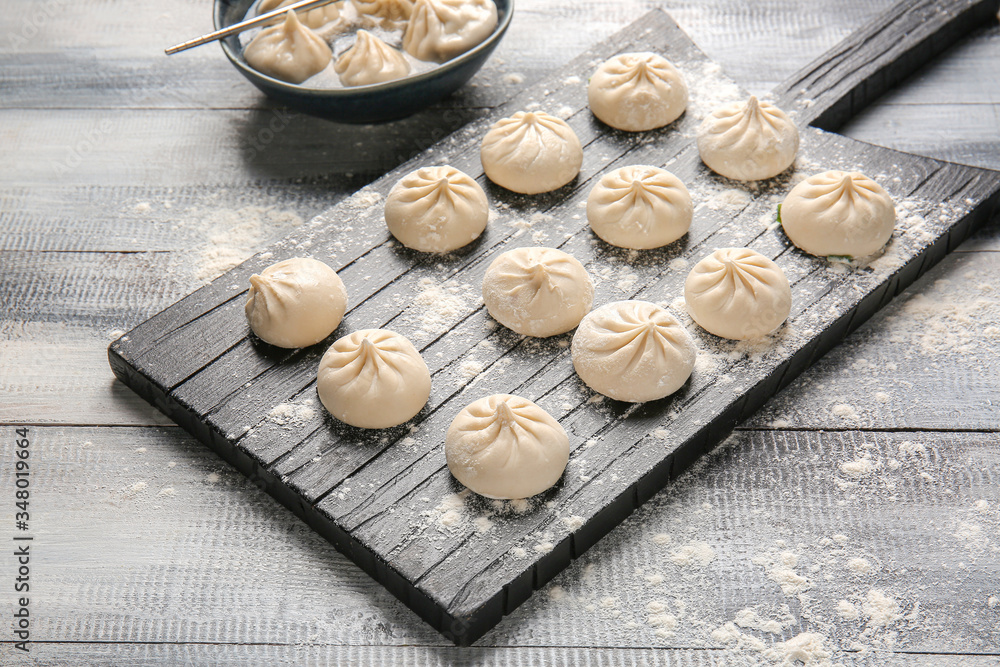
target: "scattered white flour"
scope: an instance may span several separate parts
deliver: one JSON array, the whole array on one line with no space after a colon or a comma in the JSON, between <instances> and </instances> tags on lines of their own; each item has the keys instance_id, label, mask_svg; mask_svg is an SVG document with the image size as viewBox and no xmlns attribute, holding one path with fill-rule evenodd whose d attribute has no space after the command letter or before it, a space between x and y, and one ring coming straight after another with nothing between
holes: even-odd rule
<instances>
[{"instance_id":1,"label":"scattered white flour","mask_svg":"<svg viewBox=\"0 0 1000 667\"><path fill-rule=\"evenodd\" d=\"M870 574L873 570L872 564L867 560L863 558L852 558L847 561L847 568L857 575L865 575Z\"/></svg>"},{"instance_id":2,"label":"scattered white flour","mask_svg":"<svg viewBox=\"0 0 1000 667\"><path fill-rule=\"evenodd\" d=\"M730 188L717 193L711 196L705 203L707 207L713 210L725 210L731 213L736 213L740 211L750 204L752 200L749 193L741 189Z\"/></svg>"},{"instance_id":3,"label":"scattered white flour","mask_svg":"<svg viewBox=\"0 0 1000 667\"><path fill-rule=\"evenodd\" d=\"M556 108L554 115L564 120L568 119L575 113L573 108L568 106L560 106L557 110Z\"/></svg>"},{"instance_id":4,"label":"scattered white flour","mask_svg":"<svg viewBox=\"0 0 1000 667\"><path fill-rule=\"evenodd\" d=\"M542 554L551 552L554 548L554 544L548 541L544 541L534 545L533 549L537 552Z\"/></svg>"},{"instance_id":5,"label":"scattered white flour","mask_svg":"<svg viewBox=\"0 0 1000 667\"><path fill-rule=\"evenodd\" d=\"M776 555L770 554L753 558L752 563L764 566L767 577L779 585L784 595L791 596L803 593L812 587L812 582L806 577L796 572L794 568L798 567L799 556L791 551L784 551Z\"/></svg>"},{"instance_id":6,"label":"scattered white flour","mask_svg":"<svg viewBox=\"0 0 1000 667\"><path fill-rule=\"evenodd\" d=\"M426 277L420 280L420 291L413 300L418 312L421 329L418 333L419 337L435 336L442 333L462 314L469 309L461 293L463 288L449 287L430 278Z\"/></svg>"},{"instance_id":7,"label":"scattered white flour","mask_svg":"<svg viewBox=\"0 0 1000 667\"><path fill-rule=\"evenodd\" d=\"M733 621L738 627L755 630L771 634L779 634L783 632L784 628L794 626L796 622L787 605L782 605L780 618L762 617L755 608L744 608L737 612Z\"/></svg>"},{"instance_id":8,"label":"scattered white flour","mask_svg":"<svg viewBox=\"0 0 1000 667\"><path fill-rule=\"evenodd\" d=\"M670 535L663 533L652 535L651 540L654 544L661 545L665 545L670 543L672 539Z\"/></svg>"},{"instance_id":9,"label":"scattered white flour","mask_svg":"<svg viewBox=\"0 0 1000 667\"><path fill-rule=\"evenodd\" d=\"M858 620L860 617L860 612L857 607L857 606L846 600L841 600L837 601L836 608L837 615L844 620Z\"/></svg>"},{"instance_id":10,"label":"scattered white flour","mask_svg":"<svg viewBox=\"0 0 1000 667\"><path fill-rule=\"evenodd\" d=\"M784 642L778 643L771 648L764 651L764 655L769 659L776 662L783 667L792 667L800 663L807 667L831 666L832 650L826 646L827 638L819 633L811 632L803 632Z\"/></svg>"},{"instance_id":11,"label":"scattered white flour","mask_svg":"<svg viewBox=\"0 0 1000 667\"><path fill-rule=\"evenodd\" d=\"M221 478L218 473L211 473L206 476L205 481L210 484L215 484L220 482Z\"/></svg>"},{"instance_id":12,"label":"scattered white flour","mask_svg":"<svg viewBox=\"0 0 1000 667\"><path fill-rule=\"evenodd\" d=\"M847 476L855 478L859 478L869 474L876 469L876 464L868 457L866 456L859 459L845 462L840 465L840 471Z\"/></svg>"},{"instance_id":13,"label":"scattered white flour","mask_svg":"<svg viewBox=\"0 0 1000 667\"><path fill-rule=\"evenodd\" d=\"M562 521L567 528L571 531L577 530L584 525L584 521L583 517L573 515L568 517L564 517Z\"/></svg>"},{"instance_id":14,"label":"scattered white flour","mask_svg":"<svg viewBox=\"0 0 1000 667\"><path fill-rule=\"evenodd\" d=\"M172 497L176 495L174 488L170 487L165 487L160 490L157 495L160 496Z\"/></svg>"},{"instance_id":15,"label":"scattered white flour","mask_svg":"<svg viewBox=\"0 0 1000 667\"><path fill-rule=\"evenodd\" d=\"M447 530L457 530L465 524L467 517L465 500L471 494L470 490L466 489L460 492L445 495L434 508L423 513L428 519L431 524Z\"/></svg>"},{"instance_id":16,"label":"scattered white flour","mask_svg":"<svg viewBox=\"0 0 1000 667\"><path fill-rule=\"evenodd\" d=\"M268 242L285 236L291 231L304 223L295 211L279 210L272 207L248 206L237 209L227 208L204 211L197 209L188 210L185 220L177 223L177 227L188 227L204 231L207 241L195 250L199 260L196 277L204 281L210 281L244 261Z\"/></svg>"},{"instance_id":17,"label":"scattered white flour","mask_svg":"<svg viewBox=\"0 0 1000 667\"><path fill-rule=\"evenodd\" d=\"M504 83L512 85L518 85L523 83L525 79L523 75L519 73L513 72L515 73L510 73L503 76L502 79Z\"/></svg>"},{"instance_id":18,"label":"scattered white flour","mask_svg":"<svg viewBox=\"0 0 1000 667\"><path fill-rule=\"evenodd\" d=\"M304 404L286 403L282 403L274 407L267 415L267 421L271 422L277 425L289 428L305 425L316 416L316 411L312 406Z\"/></svg>"},{"instance_id":19,"label":"scattered white flour","mask_svg":"<svg viewBox=\"0 0 1000 667\"><path fill-rule=\"evenodd\" d=\"M853 406L845 403L839 403L834 405L831 409L832 414L843 419L848 420L857 421L859 418L857 411Z\"/></svg>"},{"instance_id":20,"label":"scattered white flour","mask_svg":"<svg viewBox=\"0 0 1000 667\"><path fill-rule=\"evenodd\" d=\"M884 628L901 619L902 615L899 603L879 589L870 589L862 603L861 612L866 619L869 627Z\"/></svg>"},{"instance_id":21,"label":"scattered white flour","mask_svg":"<svg viewBox=\"0 0 1000 667\"><path fill-rule=\"evenodd\" d=\"M682 567L694 566L699 567L703 567L710 563L716 556L715 552L708 543L697 541L692 541L671 552L668 558L675 564Z\"/></svg>"}]
</instances>

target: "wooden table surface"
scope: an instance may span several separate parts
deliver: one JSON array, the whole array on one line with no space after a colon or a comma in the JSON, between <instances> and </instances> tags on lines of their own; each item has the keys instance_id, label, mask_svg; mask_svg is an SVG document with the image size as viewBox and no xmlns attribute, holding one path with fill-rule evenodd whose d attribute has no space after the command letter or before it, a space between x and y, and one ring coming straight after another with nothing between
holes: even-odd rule
<instances>
[{"instance_id":1,"label":"wooden table surface","mask_svg":"<svg viewBox=\"0 0 1000 667\"><path fill-rule=\"evenodd\" d=\"M1000 665L1000 364L1000 223L995 219L741 427L732 437L470 648L455 648L284 509L119 383L106 364L106 345L117 336L654 7L664 7L710 56L754 93L763 93L890 5L874 1L519 0L510 32L496 54L470 86L432 110L389 126L351 127L295 115L271 104L237 74L214 45L166 59L161 48L210 29L211 4L204 0L140 3L111 0L6 0L0 24L0 541L13 545L15 428L30 424L32 473L31 652L15 650L8 619L14 604L15 557L0 555L0 664L260 664L775 665L809 657L811 665ZM842 129L849 136L924 155L1000 170L1000 28L985 26Z\"/></svg>"}]
</instances>

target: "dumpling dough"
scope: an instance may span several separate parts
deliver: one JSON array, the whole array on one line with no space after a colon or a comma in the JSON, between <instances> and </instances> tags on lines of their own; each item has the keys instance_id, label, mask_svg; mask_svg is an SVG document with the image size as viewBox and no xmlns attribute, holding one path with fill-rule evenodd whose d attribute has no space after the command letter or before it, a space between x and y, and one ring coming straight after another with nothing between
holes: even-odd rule
<instances>
[{"instance_id":1,"label":"dumpling dough","mask_svg":"<svg viewBox=\"0 0 1000 667\"><path fill-rule=\"evenodd\" d=\"M838 256L858 259L870 256L882 249L891 237L895 224L896 215L893 201L887 192L873 180L858 172L846 172L833 170L814 175L796 185L781 204L780 217L785 233L794 244L808 253L819 256Z\"/></svg>"},{"instance_id":2,"label":"dumpling dough","mask_svg":"<svg viewBox=\"0 0 1000 667\"><path fill-rule=\"evenodd\" d=\"M451 423L445 437L445 453L449 470L458 481L479 495L495 499L521 499L537 495L554 485L563 474L569 459L569 439L563 427L544 410L529 400L513 395L497 394L477 400L465 407Z\"/></svg>"},{"instance_id":3,"label":"dumpling dough","mask_svg":"<svg viewBox=\"0 0 1000 667\"><path fill-rule=\"evenodd\" d=\"M245 309L250 328L261 339L270 344L286 348L299 348L315 344L328 336L340 325L346 309L347 295L343 282L331 268L322 262L308 258L293 258L276 263L249 277L251 285Z\"/></svg>"},{"instance_id":4,"label":"dumpling dough","mask_svg":"<svg viewBox=\"0 0 1000 667\"><path fill-rule=\"evenodd\" d=\"M723 248L715 251L697 263L688 275L685 285L685 298L687 309L693 320L710 333L723 338L738 340L758 338L774 332L789 316L791 305L791 291L789 282L781 268L764 255L746 248Z\"/></svg>"},{"instance_id":5,"label":"dumpling dough","mask_svg":"<svg viewBox=\"0 0 1000 667\"><path fill-rule=\"evenodd\" d=\"M335 2L297 14L300 21L310 28L318 29L339 19L341 14L340 3ZM263 14L276 9L290 5L300 0L263 0L258 7L257 14Z\"/></svg>"},{"instance_id":6,"label":"dumpling dough","mask_svg":"<svg viewBox=\"0 0 1000 667\"><path fill-rule=\"evenodd\" d=\"M357 30L355 43L339 57L334 67L344 86L361 86L399 79L407 75L410 70L409 64L402 54L377 37L364 30Z\"/></svg>"},{"instance_id":7,"label":"dumpling dough","mask_svg":"<svg viewBox=\"0 0 1000 667\"><path fill-rule=\"evenodd\" d=\"M483 282L483 296L486 307L491 316L505 326L520 334L537 337L548 337L566 332L576 327L591 308L594 291L593 282L582 264L572 256L558 249L542 247L518 248L504 253L493 261L487 270Z\"/></svg>"},{"instance_id":8,"label":"dumpling dough","mask_svg":"<svg viewBox=\"0 0 1000 667\"><path fill-rule=\"evenodd\" d=\"M322 357L318 371L317 390L322 403L334 417L352 426L371 429L392 427L403 423L414 417L425 405L430 395L431 381L429 370L416 349L405 337L392 331L381 329L370 329L359 331L338 339Z\"/></svg>"},{"instance_id":9,"label":"dumpling dough","mask_svg":"<svg viewBox=\"0 0 1000 667\"><path fill-rule=\"evenodd\" d=\"M692 220L693 208L690 194L682 182L670 172L653 166L627 166L615 170L603 176L590 193L587 203L587 215L590 226L601 239L615 246L636 249L646 249L664 246L678 239L688 231Z\"/></svg>"},{"instance_id":10,"label":"dumpling dough","mask_svg":"<svg viewBox=\"0 0 1000 667\"><path fill-rule=\"evenodd\" d=\"M557 189L571 182L578 174L582 165L583 151L579 140L572 128L562 120L543 112L522 112L496 122L484 137L481 148L481 161L486 174L493 182L512 191L527 194L536 194Z\"/></svg>"},{"instance_id":11,"label":"dumpling dough","mask_svg":"<svg viewBox=\"0 0 1000 667\"><path fill-rule=\"evenodd\" d=\"M487 224L489 209L486 194L476 181L464 173L450 166L438 166L419 169L403 177L390 191L385 204L384 214L389 231L406 247L425 252L448 252L466 245L476 239L484 230Z\"/></svg>"},{"instance_id":12,"label":"dumpling dough","mask_svg":"<svg viewBox=\"0 0 1000 667\"><path fill-rule=\"evenodd\" d=\"M696 359L696 348L690 335L682 325L664 309L646 301L630 300L610 303L595 310L584 318L573 338L571 350L574 367L578 375L591 389L616 400L638 402L660 399L677 391L690 377Z\"/></svg>"},{"instance_id":13,"label":"dumpling dough","mask_svg":"<svg viewBox=\"0 0 1000 667\"><path fill-rule=\"evenodd\" d=\"M243 50L243 55L248 64L264 74L289 82L299 84L326 68L332 58L332 52L326 42L302 24L293 11L289 10L284 21L280 24L263 29Z\"/></svg>"},{"instance_id":14,"label":"dumpling dough","mask_svg":"<svg viewBox=\"0 0 1000 667\"><path fill-rule=\"evenodd\" d=\"M794 161L799 145L799 134L795 125L781 109L767 102L761 102L752 95L747 103L735 102L716 109L704 119L698 130L697 141L702 161L711 169L721 175L735 180L750 181L772 178L789 168Z\"/></svg>"},{"instance_id":15,"label":"dumpling dough","mask_svg":"<svg viewBox=\"0 0 1000 667\"><path fill-rule=\"evenodd\" d=\"M648 52L618 54L600 65L591 78L588 89L589 106L593 114L606 124L618 129L628 131L646 131L664 126L674 121L685 111L688 101L688 88L681 73L664 57Z\"/></svg>"},{"instance_id":16,"label":"dumpling dough","mask_svg":"<svg viewBox=\"0 0 1000 667\"><path fill-rule=\"evenodd\" d=\"M442 63L464 53L485 40L492 33L498 22L497 7L492 0L415 0L403 40L403 48L411 55L420 60Z\"/></svg>"},{"instance_id":17,"label":"dumpling dough","mask_svg":"<svg viewBox=\"0 0 1000 667\"><path fill-rule=\"evenodd\" d=\"M360 15L376 17L394 23L406 21L410 18L413 8L413 0L351 0Z\"/></svg>"}]
</instances>

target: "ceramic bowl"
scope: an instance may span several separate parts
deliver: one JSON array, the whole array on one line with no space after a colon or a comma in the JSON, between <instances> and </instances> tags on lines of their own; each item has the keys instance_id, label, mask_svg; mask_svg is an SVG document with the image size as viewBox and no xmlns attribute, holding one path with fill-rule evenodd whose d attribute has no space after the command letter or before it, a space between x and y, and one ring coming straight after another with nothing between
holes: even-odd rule
<instances>
[{"instance_id":1,"label":"ceramic bowl","mask_svg":"<svg viewBox=\"0 0 1000 667\"><path fill-rule=\"evenodd\" d=\"M488 38L467 52L428 71L396 80L377 84L337 89L320 89L286 82L261 73L249 66L243 57L238 35L233 35L220 41L224 53L239 72L268 96L300 111L340 122L362 124L381 122L406 117L442 99L466 83L481 67L500 42L510 24L513 12L513 0L494 0L498 10L498 25ZM254 0L215 0L214 19L216 29L222 29L243 20Z\"/></svg>"}]
</instances>

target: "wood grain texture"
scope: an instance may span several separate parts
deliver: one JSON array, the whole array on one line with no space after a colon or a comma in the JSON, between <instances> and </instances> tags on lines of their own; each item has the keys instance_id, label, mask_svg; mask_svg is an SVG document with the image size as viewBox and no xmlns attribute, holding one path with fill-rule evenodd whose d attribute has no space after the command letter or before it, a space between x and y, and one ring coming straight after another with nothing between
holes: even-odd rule
<instances>
[{"instance_id":1,"label":"wood grain texture","mask_svg":"<svg viewBox=\"0 0 1000 667\"><path fill-rule=\"evenodd\" d=\"M744 206L719 214L707 209L678 254L669 250L650 267L631 260L626 297L660 299L678 294L680 275L662 268L667 258L697 261L707 247L747 245L779 261L800 297L783 338L764 353L731 363L735 349L709 355L712 373L697 376L688 390L661 405L598 407L569 368L568 353L549 342L525 344L501 332L491 335L481 309L443 314L430 330L407 323L412 312L399 297L430 281L457 293L481 282L481 271L500 250L524 244L511 230L490 234L459 261L434 259L444 276L423 271L427 262L393 250L383 231L345 251L344 230L379 229L377 204L402 173L422 164L447 162L485 181L478 162L479 121L461 132L461 139L427 152L358 195L311 223L310 230L293 236L137 328L112 346L110 356L117 376L268 489L442 633L460 643L472 642L635 508L801 370L953 247L992 210L1000 176L860 145L810 129L805 132L798 163L877 173L906 213L888 265L869 271L839 272L789 249L788 243L760 228L788 185L780 181L746 194ZM702 166L691 143L693 125L710 107L698 93L733 88L663 14L654 13L502 108L491 119L533 104L565 115L587 148L580 178L563 193L538 197L534 215L561 222L565 240L557 244L582 260L598 276L608 250L593 243L585 224L570 221L591 181L603 169L644 162L668 166L714 211L711 200L698 194L726 185ZM405 428L374 435L330 423L315 403L313 383L321 350L280 351L247 339L240 296L247 275L292 249L304 249L333 263L359 305L350 310L345 321L433 337L419 349L430 359L434 390L409 446L400 447ZM439 459L440 437L456 412L482 390L454 382L459 364L477 362L485 341L488 372L501 361L510 365L502 378L484 380L537 401L569 429L574 458L588 463L578 478L568 472L559 489L548 494L546 509L504 519L496 545L467 531L432 546L418 519L431 509L420 504L460 491ZM592 65L615 52L657 48L692 80L692 113L637 145L592 121L578 85ZM873 67L843 54L845 49L871 50L867 38L835 51L827 75L842 84L795 83L808 105L785 103L803 123L841 105L840 96L878 87L895 64L929 39L924 9L906 6L875 31L893 50ZM955 4L954 18L938 21L937 48L956 38L979 5ZM267 416L289 403L311 413L290 429ZM491 189L499 204L525 206L528 200ZM559 523L568 516L580 518L576 530ZM616 299L601 284L597 302ZM511 559L511 545L530 556ZM920 17L921 31L911 34L913 17ZM493 513L469 498L473 511ZM583 442L599 444L583 455Z\"/></svg>"},{"instance_id":2,"label":"wood grain texture","mask_svg":"<svg viewBox=\"0 0 1000 667\"><path fill-rule=\"evenodd\" d=\"M926 652L941 660L960 650L984 655L1000 653L1000 639L988 598L997 594L997 553L1000 525L1000 441L996 434L739 432L644 507L491 632L481 648L460 650L442 645L442 639L332 547L195 440L173 428L37 428L33 429L38 507L35 525L38 554L36 657L43 665L91 654L83 664L190 661L287 660L313 655L347 662L383 659L470 664L583 660L581 647L611 647L602 657L680 656L694 664L743 665L764 661L758 652L713 638L711 633L748 608L774 620L792 616L776 634L742 627L739 631L770 643L817 631L844 664L908 664ZM884 626L838 616L840 599L860 606L872 589L884 591L912 620L891 617ZM798 557L792 571L805 579L802 592L785 591L772 576L785 551ZM647 607L663 601L678 624L665 634ZM704 544L713 551L705 561L684 561L685 547ZM10 488L10 449L0 459L0 486ZM0 647L3 664L16 664L9 642ZM839 652L861 645L870 647L868 656ZM10 540L9 522L3 523L0 537ZM863 559L871 569L851 565L852 559ZM867 459L870 468L849 465Z\"/></svg>"}]
</instances>

